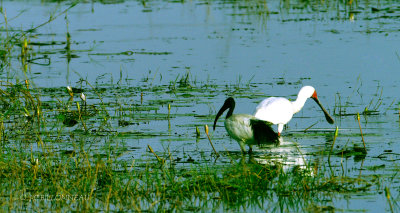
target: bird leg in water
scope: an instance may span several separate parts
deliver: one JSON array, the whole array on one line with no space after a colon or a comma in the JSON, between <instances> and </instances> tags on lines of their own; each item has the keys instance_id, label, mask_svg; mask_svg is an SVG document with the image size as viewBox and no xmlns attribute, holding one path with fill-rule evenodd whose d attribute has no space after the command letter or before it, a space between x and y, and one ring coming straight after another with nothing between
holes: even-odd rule
<instances>
[{"instance_id":1,"label":"bird leg in water","mask_svg":"<svg viewBox=\"0 0 400 213\"><path fill-rule=\"evenodd\" d=\"M241 151L243 154L246 153L245 144L243 141L239 141L239 143Z\"/></svg>"}]
</instances>

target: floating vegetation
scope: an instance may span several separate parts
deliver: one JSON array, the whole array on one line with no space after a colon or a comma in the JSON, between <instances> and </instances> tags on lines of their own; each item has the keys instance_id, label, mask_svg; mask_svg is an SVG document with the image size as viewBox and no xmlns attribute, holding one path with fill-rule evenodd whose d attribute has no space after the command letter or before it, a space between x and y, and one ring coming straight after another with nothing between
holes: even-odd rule
<instances>
[{"instance_id":1,"label":"floating vegetation","mask_svg":"<svg viewBox=\"0 0 400 213\"><path fill-rule=\"evenodd\" d=\"M354 145L353 147L346 147L342 150L336 153L337 156L348 158L353 156L356 160L365 159L366 155L366 151L365 151L364 147L360 147L355 144Z\"/></svg>"}]
</instances>

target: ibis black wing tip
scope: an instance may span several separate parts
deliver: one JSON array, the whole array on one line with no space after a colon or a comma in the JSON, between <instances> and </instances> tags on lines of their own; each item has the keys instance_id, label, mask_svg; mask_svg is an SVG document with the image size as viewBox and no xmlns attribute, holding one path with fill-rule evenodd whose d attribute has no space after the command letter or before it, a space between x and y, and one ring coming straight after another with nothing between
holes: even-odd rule
<instances>
[{"instance_id":1,"label":"ibis black wing tip","mask_svg":"<svg viewBox=\"0 0 400 213\"><path fill-rule=\"evenodd\" d=\"M260 143L276 143L279 141L279 137L278 135L273 129L271 125L272 125L272 123L261 120L256 119L252 119L251 122L251 124L254 136L254 139Z\"/></svg>"}]
</instances>

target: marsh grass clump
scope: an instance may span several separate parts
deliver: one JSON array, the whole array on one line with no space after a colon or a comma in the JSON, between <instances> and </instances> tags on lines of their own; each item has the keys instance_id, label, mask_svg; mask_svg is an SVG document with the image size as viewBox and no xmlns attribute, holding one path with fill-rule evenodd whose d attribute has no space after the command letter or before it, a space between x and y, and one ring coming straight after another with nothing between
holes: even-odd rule
<instances>
[{"instance_id":1,"label":"marsh grass clump","mask_svg":"<svg viewBox=\"0 0 400 213\"><path fill-rule=\"evenodd\" d=\"M249 206L253 209L264 209L268 205L274 205L287 209L304 209L311 205L314 197L333 192L356 192L367 189L373 185L362 180L343 177L326 177L321 173L314 176L297 170L289 172L284 172L279 164L273 165L265 165L242 161L223 166L202 165L201 167L168 167L169 163L161 164L150 161L137 164L134 160L123 167L116 167L116 161L112 158L104 159L93 157L84 149L76 149L74 155L69 155L50 157L40 157L35 163L20 161L14 153L1 152L3 160L0 165L0 176L5 190L1 192L1 196L10 198L2 201L5 206L11 206L15 210L21 210L20 206L30 209L47 209L60 210L66 207L75 210L92 210L96 209L115 210L125 210L133 208L139 211L180 210L200 206L204 209L216 209L221 204L232 210L245 209ZM296 199L296 203L286 201L290 199ZM196 205L190 205L193 201L198 201ZM276 204L275 197L280 198Z\"/></svg>"},{"instance_id":2,"label":"marsh grass clump","mask_svg":"<svg viewBox=\"0 0 400 213\"><path fill-rule=\"evenodd\" d=\"M14 134L18 132L17 134L25 133L30 132L40 132L43 125L42 124L43 119L42 114L42 104L40 98L36 95L31 93L31 90L27 88L25 84L13 84L6 82L1 82L2 86L0 87L0 91L1 95L0 100L2 107L0 111L1 115L1 119L4 123L3 124L4 128L3 132L3 136L7 138L9 134ZM15 122L6 122L11 119Z\"/></svg>"}]
</instances>

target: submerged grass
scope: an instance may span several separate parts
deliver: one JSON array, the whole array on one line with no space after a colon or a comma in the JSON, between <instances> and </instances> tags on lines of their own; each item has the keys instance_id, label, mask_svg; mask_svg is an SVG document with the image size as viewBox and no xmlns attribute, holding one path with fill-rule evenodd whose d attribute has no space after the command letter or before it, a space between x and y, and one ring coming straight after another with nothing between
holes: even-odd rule
<instances>
[{"instance_id":1,"label":"submerged grass","mask_svg":"<svg viewBox=\"0 0 400 213\"><path fill-rule=\"evenodd\" d=\"M291 211L309 208L329 193L352 193L365 191L373 187L373 181L365 179L325 175L324 171L319 170L313 175L298 169L286 173L279 164L273 165L264 165L256 163L250 159L247 163L245 159L224 166L206 165L183 168L175 167L173 162L161 164L150 161L139 165L135 160L121 168L116 169L117 162L110 158L106 160L98 159L89 155L86 150L75 150L75 154L60 156L53 158L43 157L35 161L22 161L12 153L2 153L2 161L0 165L0 176L2 180L1 202L2 206L9 210L18 210L29 209L33 210L46 209L60 210L64 209L75 210L92 210L97 209L123 211L129 209L140 211L180 210L196 209L207 210L225 208L236 210L249 210L284 209Z\"/></svg>"}]
</instances>

